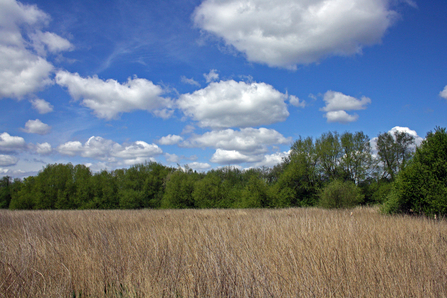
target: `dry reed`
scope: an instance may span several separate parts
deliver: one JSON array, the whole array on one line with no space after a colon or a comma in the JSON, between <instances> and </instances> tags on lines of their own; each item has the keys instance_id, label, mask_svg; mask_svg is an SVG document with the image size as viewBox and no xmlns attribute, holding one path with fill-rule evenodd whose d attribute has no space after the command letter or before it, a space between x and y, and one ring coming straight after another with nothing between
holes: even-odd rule
<instances>
[{"instance_id":1,"label":"dry reed","mask_svg":"<svg viewBox=\"0 0 447 298\"><path fill-rule=\"evenodd\" d=\"M274 210L151 210L127 211L0 211L0 297L447 297L447 221L434 220L404 216L382 216L373 208L346 210L326 210L310 208Z\"/></svg>"}]
</instances>

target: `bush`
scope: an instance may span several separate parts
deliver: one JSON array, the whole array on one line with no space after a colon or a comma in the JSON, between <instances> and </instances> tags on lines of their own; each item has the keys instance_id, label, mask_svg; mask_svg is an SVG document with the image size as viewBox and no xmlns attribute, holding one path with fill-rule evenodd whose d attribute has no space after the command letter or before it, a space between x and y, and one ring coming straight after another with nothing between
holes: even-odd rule
<instances>
[{"instance_id":1,"label":"bush","mask_svg":"<svg viewBox=\"0 0 447 298\"><path fill-rule=\"evenodd\" d=\"M325 208L351 208L361 203L364 197L361 192L360 188L359 188L351 181L346 181L334 180L321 190L319 194L319 206Z\"/></svg>"},{"instance_id":2,"label":"bush","mask_svg":"<svg viewBox=\"0 0 447 298\"><path fill-rule=\"evenodd\" d=\"M386 213L410 213L423 214L431 216L436 214L443 215L447 215L447 133L445 128L437 128L434 133L430 131L419 149L417 149L412 163L402 171L398 175L387 201L382 207L382 211Z\"/></svg>"}]
</instances>

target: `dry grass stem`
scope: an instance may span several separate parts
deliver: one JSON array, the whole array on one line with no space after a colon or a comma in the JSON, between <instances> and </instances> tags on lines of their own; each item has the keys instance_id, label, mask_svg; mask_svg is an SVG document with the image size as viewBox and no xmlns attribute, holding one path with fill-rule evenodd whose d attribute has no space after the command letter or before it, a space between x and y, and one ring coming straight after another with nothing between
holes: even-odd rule
<instances>
[{"instance_id":1,"label":"dry grass stem","mask_svg":"<svg viewBox=\"0 0 447 298\"><path fill-rule=\"evenodd\" d=\"M447 224L445 220L434 220L404 216L385 216L378 214L377 209L361 208L350 210L309 209L257 210L152 210L128 211L0 211L0 297L447 297Z\"/></svg>"}]
</instances>

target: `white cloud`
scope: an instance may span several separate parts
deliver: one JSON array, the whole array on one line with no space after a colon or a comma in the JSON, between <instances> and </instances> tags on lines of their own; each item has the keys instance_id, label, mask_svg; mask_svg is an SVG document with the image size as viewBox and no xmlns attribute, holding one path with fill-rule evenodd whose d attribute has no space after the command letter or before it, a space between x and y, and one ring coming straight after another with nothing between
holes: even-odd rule
<instances>
[{"instance_id":1,"label":"white cloud","mask_svg":"<svg viewBox=\"0 0 447 298\"><path fill-rule=\"evenodd\" d=\"M326 102L326 106L320 110L330 112L328 111L351 110L362 110L366 109L366 105L371 103L371 99L364 96L359 100L353 97L337 92L331 91L327 91L324 96L324 101Z\"/></svg>"},{"instance_id":2,"label":"white cloud","mask_svg":"<svg viewBox=\"0 0 447 298\"><path fill-rule=\"evenodd\" d=\"M323 100L326 102L326 106L320 109L322 111L328 112L323 116L326 117L328 122L332 122L347 123L355 121L359 118L357 114L353 115L348 114L346 111L355 110L362 110L366 109L366 105L371 103L371 99L364 96L359 100L351 96L345 95L343 93L331 91L327 91L324 96Z\"/></svg>"},{"instance_id":3,"label":"white cloud","mask_svg":"<svg viewBox=\"0 0 447 298\"><path fill-rule=\"evenodd\" d=\"M54 68L52 64L45 59L45 51L43 45L52 51L60 51L68 49L66 45L71 43L51 32L42 33L39 28L47 25L50 17L33 5L25 5L13 0L2 0L0 3L0 97L11 97L21 99L26 95L42 89L53 82L49 77ZM32 39L32 43L27 41Z\"/></svg>"},{"instance_id":4,"label":"white cloud","mask_svg":"<svg viewBox=\"0 0 447 298\"><path fill-rule=\"evenodd\" d=\"M115 80L111 79L104 81L96 76L84 78L77 73L73 74L66 71L59 71L56 76L56 83L67 88L70 94L76 101L82 98L82 103L89 108L100 118L110 119L117 118L120 113L136 110L145 110L154 112L163 117L169 117L171 113L164 109L171 107L171 100L160 96L164 92L162 88L145 79L141 79L136 77L128 79L126 83L121 84Z\"/></svg>"},{"instance_id":5,"label":"white cloud","mask_svg":"<svg viewBox=\"0 0 447 298\"><path fill-rule=\"evenodd\" d=\"M192 125L186 125L182 131L181 134L188 134L192 133L195 129L196 128Z\"/></svg>"},{"instance_id":6,"label":"white cloud","mask_svg":"<svg viewBox=\"0 0 447 298\"><path fill-rule=\"evenodd\" d=\"M271 129L261 128L257 129L253 128L245 128L237 131L230 129L208 132L202 135L194 135L180 145L187 147L208 147L227 150L235 150L250 155L264 153L267 151L267 146L278 144L288 144L292 141L290 138L286 138L281 134L275 130Z\"/></svg>"},{"instance_id":7,"label":"white cloud","mask_svg":"<svg viewBox=\"0 0 447 298\"><path fill-rule=\"evenodd\" d=\"M176 155L177 154L172 154L166 153L164 154L166 161L174 163L179 163L180 159L181 158Z\"/></svg>"},{"instance_id":8,"label":"white cloud","mask_svg":"<svg viewBox=\"0 0 447 298\"><path fill-rule=\"evenodd\" d=\"M447 86L445 86L444 90L439 93L441 94L439 94L442 98L447 99Z\"/></svg>"},{"instance_id":9,"label":"white cloud","mask_svg":"<svg viewBox=\"0 0 447 298\"><path fill-rule=\"evenodd\" d=\"M284 158L289 156L289 152L276 152L276 153L265 155L262 161L258 162L254 164L254 167L263 167L261 166L269 167L273 167L279 164L283 161Z\"/></svg>"},{"instance_id":10,"label":"white cloud","mask_svg":"<svg viewBox=\"0 0 447 298\"><path fill-rule=\"evenodd\" d=\"M32 104L34 109L36 109L39 113L40 114L45 114L51 112L52 112L54 107L48 102L42 99L34 99L30 101Z\"/></svg>"},{"instance_id":11,"label":"white cloud","mask_svg":"<svg viewBox=\"0 0 447 298\"><path fill-rule=\"evenodd\" d=\"M162 150L155 144L149 144L143 141L138 141L128 144L121 144L99 137L92 136L84 145L81 142L77 141L68 142L57 147L57 151L63 155L88 157L110 162L117 162L116 158L122 159L125 164L132 164L142 162L146 160L151 160L155 156L162 154Z\"/></svg>"},{"instance_id":12,"label":"white cloud","mask_svg":"<svg viewBox=\"0 0 447 298\"><path fill-rule=\"evenodd\" d=\"M256 0L229 0L223 1L205 0L195 11L193 16L195 25L205 31L223 39L225 43L244 53L249 61L263 63L275 67L285 67L295 69L297 64L306 64L316 62L330 55L337 55L342 56L360 53L363 47L379 43L387 30L398 16L396 12L390 9L392 0L281 0L274 1Z\"/></svg>"},{"instance_id":13,"label":"white cloud","mask_svg":"<svg viewBox=\"0 0 447 298\"><path fill-rule=\"evenodd\" d=\"M0 166L12 166L16 164L17 164L18 160L19 159L13 156L8 155L4 155L0 154Z\"/></svg>"},{"instance_id":14,"label":"white cloud","mask_svg":"<svg viewBox=\"0 0 447 298\"><path fill-rule=\"evenodd\" d=\"M45 155L50 154L52 152L52 148L50 144L46 142L41 144L39 143L37 143L36 148L37 149L35 149L38 154Z\"/></svg>"},{"instance_id":15,"label":"white cloud","mask_svg":"<svg viewBox=\"0 0 447 298\"><path fill-rule=\"evenodd\" d=\"M249 162L247 163L259 162L263 159L263 155L253 155L243 154L235 150L229 150L217 149L210 160L211 162L221 164L239 164Z\"/></svg>"},{"instance_id":16,"label":"white cloud","mask_svg":"<svg viewBox=\"0 0 447 298\"><path fill-rule=\"evenodd\" d=\"M423 140L424 140L422 137L418 136L417 132L414 130L409 129L411 128L406 127L394 126L389 132L393 134L397 131L398 132L403 132L408 134L414 137L415 143L416 146L420 146Z\"/></svg>"},{"instance_id":17,"label":"white cloud","mask_svg":"<svg viewBox=\"0 0 447 298\"><path fill-rule=\"evenodd\" d=\"M324 116L326 119L327 117L327 122L332 123L336 122L344 124L356 121L358 120L358 116L357 114L351 115L346 112L347 111L341 110L339 111L333 111L327 112Z\"/></svg>"},{"instance_id":18,"label":"white cloud","mask_svg":"<svg viewBox=\"0 0 447 298\"><path fill-rule=\"evenodd\" d=\"M34 55L26 50L5 46L0 43L0 97L6 97L21 98L26 95L44 88L46 86L51 84L50 74L53 69L53 66L43 58Z\"/></svg>"},{"instance_id":19,"label":"white cloud","mask_svg":"<svg viewBox=\"0 0 447 298\"><path fill-rule=\"evenodd\" d=\"M33 45L37 53L42 56L45 56L47 49L50 53L55 54L64 51L70 51L74 49L74 46L67 40L61 37L56 34L49 32L44 32L38 31L30 36L33 41Z\"/></svg>"},{"instance_id":20,"label":"white cloud","mask_svg":"<svg viewBox=\"0 0 447 298\"><path fill-rule=\"evenodd\" d=\"M181 76L181 82L186 84L193 85L198 87L202 86L198 82L191 78L191 79L186 78L185 76Z\"/></svg>"},{"instance_id":21,"label":"white cloud","mask_svg":"<svg viewBox=\"0 0 447 298\"><path fill-rule=\"evenodd\" d=\"M422 142L424 139L418 135L416 131L406 127L395 126L390 130L387 132L390 133L394 136L395 131L399 132L403 132L408 134L414 137L415 145L416 146L420 146ZM372 150L373 156L377 156L377 145L378 137L375 137L370 140L371 150Z\"/></svg>"},{"instance_id":22,"label":"white cloud","mask_svg":"<svg viewBox=\"0 0 447 298\"><path fill-rule=\"evenodd\" d=\"M111 152L112 156L121 158L126 159L130 159L138 157L150 157L158 155L162 153L162 151L157 145L153 144L149 144L143 141L137 141L131 144L122 145L115 143Z\"/></svg>"},{"instance_id":23,"label":"white cloud","mask_svg":"<svg viewBox=\"0 0 447 298\"><path fill-rule=\"evenodd\" d=\"M198 90L191 94L187 94L181 95L177 103L180 109L188 116L199 122L199 125L203 127L223 128L230 127L248 127L253 126L266 125L286 120L289 115L285 101L288 96L276 90L270 85L263 83L255 83L237 82L233 80L210 83L206 88Z\"/></svg>"},{"instance_id":24,"label":"white cloud","mask_svg":"<svg viewBox=\"0 0 447 298\"><path fill-rule=\"evenodd\" d=\"M204 163L194 162L193 163L189 163L188 166L190 168L196 170L203 170L211 168L211 167L208 163Z\"/></svg>"},{"instance_id":25,"label":"white cloud","mask_svg":"<svg viewBox=\"0 0 447 298\"><path fill-rule=\"evenodd\" d=\"M43 135L47 134L50 132L51 128L50 126L44 123L43 123L38 119L34 120L30 120L26 122L25 127L25 128L21 130L27 133L31 133Z\"/></svg>"},{"instance_id":26,"label":"white cloud","mask_svg":"<svg viewBox=\"0 0 447 298\"><path fill-rule=\"evenodd\" d=\"M203 75L206 80L207 83L214 82L212 81L217 81L219 78L219 74L218 74L216 69L212 69L208 74L205 74Z\"/></svg>"},{"instance_id":27,"label":"white cloud","mask_svg":"<svg viewBox=\"0 0 447 298\"><path fill-rule=\"evenodd\" d=\"M290 96L289 97L289 101L291 105L298 107L304 108L306 106L306 102L304 100L300 101L301 100L297 97L292 95Z\"/></svg>"},{"instance_id":28,"label":"white cloud","mask_svg":"<svg viewBox=\"0 0 447 298\"><path fill-rule=\"evenodd\" d=\"M173 145L178 143L184 139L182 137L177 135L173 135L169 134L168 136L163 136L165 137L160 138L160 140L158 140L158 143L161 145Z\"/></svg>"},{"instance_id":29,"label":"white cloud","mask_svg":"<svg viewBox=\"0 0 447 298\"><path fill-rule=\"evenodd\" d=\"M0 134L0 152L10 152L18 150L25 149L26 145L25 141L22 137L14 136L10 136L8 133L4 132L5 133Z\"/></svg>"}]
</instances>

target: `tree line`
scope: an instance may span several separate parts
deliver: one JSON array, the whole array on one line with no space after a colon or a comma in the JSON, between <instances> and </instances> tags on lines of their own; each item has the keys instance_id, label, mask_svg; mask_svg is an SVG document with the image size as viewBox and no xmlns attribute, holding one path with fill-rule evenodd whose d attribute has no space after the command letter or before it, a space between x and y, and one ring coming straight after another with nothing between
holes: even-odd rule
<instances>
[{"instance_id":1,"label":"tree line","mask_svg":"<svg viewBox=\"0 0 447 298\"><path fill-rule=\"evenodd\" d=\"M430 132L420 147L416 149L414 137L404 132L382 133L377 136L377 150L372 150L369 137L362 132L349 133L326 132L316 139L299 137L291 146L290 153L282 162L271 168L266 167L243 170L233 167L214 169L205 173L186 168L173 168L154 162L134 165L129 168L93 173L86 165L58 164L48 164L35 176L14 180L7 176L0 179L0 208L19 209L118 209L161 208L269 208L319 206L331 208L350 207L361 204L371 205L380 204L384 212L413 212L429 214L444 214L447 210L447 134L445 129L436 128L435 132Z\"/></svg>"}]
</instances>

